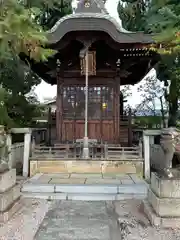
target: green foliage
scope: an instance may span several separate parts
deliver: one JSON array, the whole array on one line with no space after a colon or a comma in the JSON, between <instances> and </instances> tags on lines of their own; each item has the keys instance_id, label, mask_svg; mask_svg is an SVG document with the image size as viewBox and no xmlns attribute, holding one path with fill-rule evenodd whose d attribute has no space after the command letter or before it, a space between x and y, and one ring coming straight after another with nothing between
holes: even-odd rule
<instances>
[{"instance_id":1,"label":"green foliage","mask_svg":"<svg viewBox=\"0 0 180 240\"><path fill-rule=\"evenodd\" d=\"M124 0L119 2L118 9L119 15L122 21L123 25L127 30L134 31L145 31L146 29L146 9L148 5L148 1L144 0L138 0L140 1L134 0Z\"/></svg>"},{"instance_id":2,"label":"green foliage","mask_svg":"<svg viewBox=\"0 0 180 240\"><path fill-rule=\"evenodd\" d=\"M147 1L139 0L141 1L133 0L123 0L123 4L120 4L119 13L123 23L126 28L131 31L142 31L155 34L154 39L156 43L156 48L162 56L162 60L157 68L157 77L161 80L159 81L164 81L164 85L167 86L167 80L170 80L169 93L166 89L164 96L169 106L169 126L175 126L176 124L178 108L178 102L180 98L180 61L179 57L180 47L180 0L151 0Z\"/></svg>"},{"instance_id":3,"label":"green foliage","mask_svg":"<svg viewBox=\"0 0 180 240\"><path fill-rule=\"evenodd\" d=\"M51 28L57 20L71 11L71 0L54 0L50 1L44 0L7 0L5 1L0 1L0 104L0 124L3 124L9 127L16 126L31 126L33 117L41 115L42 110L37 101L37 96L28 95L30 91L31 93L34 86L38 85L41 81L37 75L31 71L29 67L19 60L19 55L22 51L35 61L47 61L45 60L55 52L50 49L43 48L47 42L46 34L45 30Z\"/></svg>"},{"instance_id":4,"label":"green foliage","mask_svg":"<svg viewBox=\"0 0 180 240\"><path fill-rule=\"evenodd\" d=\"M134 118L135 122L133 123L139 127L151 129L154 128L160 128L162 123L162 117L160 116L135 116Z\"/></svg>"}]
</instances>

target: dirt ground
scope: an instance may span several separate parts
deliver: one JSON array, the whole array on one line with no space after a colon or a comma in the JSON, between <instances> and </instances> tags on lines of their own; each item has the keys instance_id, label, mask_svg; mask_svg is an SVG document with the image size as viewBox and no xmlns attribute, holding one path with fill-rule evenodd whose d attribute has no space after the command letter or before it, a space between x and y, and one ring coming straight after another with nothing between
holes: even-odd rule
<instances>
[{"instance_id":1,"label":"dirt ground","mask_svg":"<svg viewBox=\"0 0 180 240\"><path fill-rule=\"evenodd\" d=\"M114 203L116 212L118 215L119 221L119 225L122 235L122 240L180 240L180 230L176 229L172 230L173 229L161 229L154 227L152 227L149 221L143 212L143 210L142 201L138 200L128 200L124 201L118 201Z\"/></svg>"}]
</instances>

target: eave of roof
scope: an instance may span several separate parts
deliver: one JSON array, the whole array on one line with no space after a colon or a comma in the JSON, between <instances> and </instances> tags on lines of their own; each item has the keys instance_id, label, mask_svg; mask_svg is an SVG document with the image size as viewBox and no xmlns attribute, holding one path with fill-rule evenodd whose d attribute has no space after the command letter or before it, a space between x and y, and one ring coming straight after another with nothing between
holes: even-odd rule
<instances>
[{"instance_id":1,"label":"eave of roof","mask_svg":"<svg viewBox=\"0 0 180 240\"><path fill-rule=\"evenodd\" d=\"M61 40L62 37L69 32L74 31L102 31L106 32L116 41L120 43L144 43L149 44L154 42L152 36L152 35L141 33L143 32L131 32L126 30L117 22L115 18L114 18L108 14L102 13L92 13L89 12L85 13L77 13L68 15L62 18L54 25L52 29L47 32L48 33L47 37L48 37L49 44L52 44L56 43Z\"/></svg>"}]
</instances>

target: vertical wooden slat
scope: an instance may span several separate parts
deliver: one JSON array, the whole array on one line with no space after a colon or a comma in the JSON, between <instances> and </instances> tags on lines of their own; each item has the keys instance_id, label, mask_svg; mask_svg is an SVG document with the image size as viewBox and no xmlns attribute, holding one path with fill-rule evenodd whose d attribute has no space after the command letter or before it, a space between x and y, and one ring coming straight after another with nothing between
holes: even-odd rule
<instances>
[{"instance_id":1,"label":"vertical wooden slat","mask_svg":"<svg viewBox=\"0 0 180 240\"><path fill-rule=\"evenodd\" d=\"M129 109L128 118L128 145L129 147L132 146L132 113L131 109Z\"/></svg>"},{"instance_id":2,"label":"vertical wooden slat","mask_svg":"<svg viewBox=\"0 0 180 240\"><path fill-rule=\"evenodd\" d=\"M52 118L51 113L52 115L51 111L51 107L49 107L48 112L48 145L51 146L51 136L52 122Z\"/></svg>"},{"instance_id":3,"label":"vertical wooden slat","mask_svg":"<svg viewBox=\"0 0 180 240\"><path fill-rule=\"evenodd\" d=\"M74 143L76 139L76 109L77 101L76 103L77 99L76 97L77 91L76 89L76 92L74 94L74 115L73 128L73 139Z\"/></svg>"},{"instance_id":4,"label":"vertical wooden slat","mask_svg":"<svg viewBox=\"0 0 180 240\"><path fill-rule=\"evenodd\" d=\"M56 113L56 124L57 138L59 142L62 142L62 133L63 117L63 83L62 79L58 76L57 81L57 97L56 104L57 108Z\"/></svg>"},{"instance_id":5,"label":"vertical wooden slat","mask_svg":"<svg viewBox=\"0 0 180 240\"><path fill-rule=\"evenodd\" d=\"M113 135L114 141L115 144L116 140L116 86L114 83L113 90L113 134L114 136Z\"/></svg>"},{"instance_id":6,"label":"vertical wooden slat","mask_svg":"<svg viewBox=\"0 0 180 240\"><path fill-rule=\"evenodd\" d=\"M116 112L117 110L117 142L119 145L120 137L120 83L119 83L120 81L119 76L116 80L116 88L117 98L116 96L117 100L115 101L117 101L116 108L117 106Z\"/></svg>"},{"instance_id":7,"label":"vertical wooden slat","mask_svg":"<svg viewBox=\"0 0 180 240\"><path fill-rule=\"evenodd\" d=\"M100 88L100 140L102 143L103 139L103 121L102 116L103 118L102 114L103 116L103 111L102 113L103 109L102 104L103 104L102 99L102 85Z\"/></svg>"}]
</instances>

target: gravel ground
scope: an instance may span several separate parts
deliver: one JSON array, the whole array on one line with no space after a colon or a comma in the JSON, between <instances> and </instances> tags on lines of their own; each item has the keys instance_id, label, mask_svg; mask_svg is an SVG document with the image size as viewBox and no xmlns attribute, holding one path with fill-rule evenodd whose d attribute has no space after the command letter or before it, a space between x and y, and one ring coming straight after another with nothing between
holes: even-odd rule
<instances>
[{"instance_id":1,"label":"gravel ground","mask_svg":"<svg viewBox=\"0 0 180 240\"><path fill-rule=\"evenodd\" d=\"M111 240L180 240L180 230L163 229L159 229L151 226L147 218L143 213L141 201L137 200L118 201L113 203L109 202L93 202L69 201L49 202L45 200L29 199L20 199L22 207L20 211L14 215L12 219L8 223L0 225L0 240L47 240L59 239L68 240L82 239ZM119 226L117 226L117 219L119 219ZM68 238L62 238L66 236Z\"/></svg>"},{"instance_id":2,"label":"gravel ground","mask_svg":"<svg viewBox=\"0 0 180 240\"><path fill-rule=\"evenodd\" d=\"M48 210L50 205L47 201L43 200L31 199L21 199L20 202L22 206L20 210L13 216L11 220L4 224L0 224L0 240L33 240L36 233Z\"/></svg>"},{"instance_id":3,"label":"gravel ground","mask_svg":"<svg viewBox=\"0 0 180 240\"><path fill-rule=\"evenodd\" d=\"M119 220L119 225L122 237L122 240L180 240L180 230L165 229L161 229L157 228L151 226L149 221L145 215L143 213L141 202L142 201L136 200L129 200L125 201L114 202L116 213L118 214Z\"/></svg>"}]
</instances>

